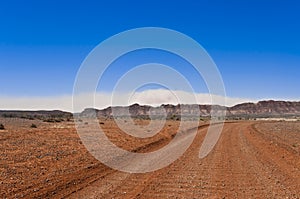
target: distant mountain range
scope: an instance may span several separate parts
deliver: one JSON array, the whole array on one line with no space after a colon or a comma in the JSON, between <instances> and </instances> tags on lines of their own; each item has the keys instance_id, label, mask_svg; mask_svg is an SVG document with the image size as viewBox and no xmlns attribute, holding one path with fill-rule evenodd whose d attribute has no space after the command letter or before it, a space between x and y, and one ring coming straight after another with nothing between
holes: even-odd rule
<instances>
[{"instance_id":1,"label":"distant mountain range","mask_svg":"<svg viewBox=\"0 0 300 199\"><path fill-rule=\"evenodd\" d=\"M236 105L232 107L228 107L216 105L199 105L195 104L191 105L162 105L159 107L154 107L136 104L131 105L127 107L122 106L110 107L101 110L92 108L88 108L78 114L83 117L89 117L97 115L97 117L112 117L113 115L121 117L126 117L128 116L140 118L149 118L149 112L152 116L159 117L166 113L167 118L174 119L178 118L182 114L183 116L190 117L197 115L197 111L200 111L200 117L209 117L211 110L218 111L226 110L226 116L229 118L237 118L239 117L244 118L267 117L300 117L300 102L278 101L268 100L270 101L261 101L257 103L244 103ZM50 121L54 122L72 119L73 113L56 110L52 111L10 111L4 110L0 112L0 117L4 117L34 119L41 119L45 121Z\"/></svg>"},{"instance_id":2,"label":"distant mountain range","mask_svg":"<svg viewBox=\"0 0 300 199\"><path fill-rule=\"evenodd\" d=\"M268 100L270 101L261 101L257 103L244 103L236 105L232 107L228 107L216 105L199 105L195 104L191 105L171 105L169 104L158 107L145 106L137 104L134 104L128 107L116 106L118 107L110 107L100 110L92 108L88 108L84 110L81 114L81 116L90 117L96 114L99 117L111 117L112 115L119 116L146 117L148 117L150 112L153 116L158 116L163 114L162 107L165 111L165 112L169 118L178 116L182 113L183 116L190 116L197 115L197 110L200 111L200 115L203 117L209 117L211 110L218 111L226 110L226 117L249 117L247 118L255 117L281 117L300 116L300 102L278 101Z\"/></svg>"}]
</instances>

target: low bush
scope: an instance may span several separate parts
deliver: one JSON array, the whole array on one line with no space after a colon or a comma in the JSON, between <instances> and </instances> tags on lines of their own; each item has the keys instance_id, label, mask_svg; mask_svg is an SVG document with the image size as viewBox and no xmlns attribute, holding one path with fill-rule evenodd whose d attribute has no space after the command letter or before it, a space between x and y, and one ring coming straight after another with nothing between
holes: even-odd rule
<instances>
[{"instance_id":1,"label":"low bush","mask_svg":"<svg viewBox=\"0 0 300 199\"><path fill-rule=\"evenodd\" d=\"M33 128L37 128L38 127L34 124L30 124L32 125L29 127Z\"/></svg>"},{"instance_id":2,"label":"low bush","mask_svg":"<svg viewBox=\"0 0 300 199\"><path fill-rule=\"evenodd\" d=\"M5 128L3 124L0 124L0 130L4 130Z\"/></svg>"}]
</instances>

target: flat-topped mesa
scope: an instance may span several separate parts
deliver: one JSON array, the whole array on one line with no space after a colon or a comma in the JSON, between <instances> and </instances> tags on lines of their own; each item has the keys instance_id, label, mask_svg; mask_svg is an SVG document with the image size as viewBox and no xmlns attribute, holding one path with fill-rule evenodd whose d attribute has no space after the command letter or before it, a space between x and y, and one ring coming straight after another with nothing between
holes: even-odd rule
<instances>
[{"instance_id":1,"label":"flat-topped mesa","mask_svg":"<svg viewBox=\"0 0 300 199\"><path fill-rule=\"evenodd\" d=\"M0 110L0 117L11 118L15 118L34 119L40 119L42 120L54 118L62 120L72 118L73 114L72 113L58 110L54 110L48 111L49 110L30 111L11 110Z\"/></svg>"}]
</instances>

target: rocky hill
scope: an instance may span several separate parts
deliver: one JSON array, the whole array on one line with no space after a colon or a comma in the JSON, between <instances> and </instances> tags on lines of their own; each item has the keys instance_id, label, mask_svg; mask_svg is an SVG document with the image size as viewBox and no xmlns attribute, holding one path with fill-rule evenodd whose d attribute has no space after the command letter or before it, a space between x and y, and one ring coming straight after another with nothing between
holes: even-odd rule
<instances>
[{"instance_id":1,"label":"rocky hill","mask_svg":"<svg viewBox=\"0 0 300 199\"><path fill-rule=\"evenodd\" d=\"M234 115L252 115L250 114L259 115L272 115L270 116L278 115L282 116L287 115L300 115L300 102L277 101L276 101L271 100L269 101L261 101L257 103L245 103L241 104L228 108L229 112L229 114Z\"/></svg>"}]
</instances>

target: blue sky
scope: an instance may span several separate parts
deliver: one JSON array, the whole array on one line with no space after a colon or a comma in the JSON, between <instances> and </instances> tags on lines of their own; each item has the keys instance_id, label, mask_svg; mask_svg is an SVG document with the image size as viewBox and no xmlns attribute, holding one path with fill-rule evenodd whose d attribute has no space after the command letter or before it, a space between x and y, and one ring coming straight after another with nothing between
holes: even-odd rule
<instances>
[{"instance_id":1,"label":"blue sky","mask_svg":"<svg viewBox=\"0 0 300 199\"><path fill-rule=\"evenodd\" d=\"M211 56L217 65L224 80L227 96L251 99L286 99L299 100L300 75L300 3L296 1L261 1L255 0L247 1L189 1L160 1L156 0L146 1L57 1L53 0L37 1L0 1L0 69L1 73L0 84L0 96L10 97L53 96L71 95L76 74L82 62L89 52L102 41L115 34L129 29L149 26L169 28L179 31L191 37L201 44ZM199 88L199 92L204 92L203 88Z\"/></svg>"}]
</instances>

